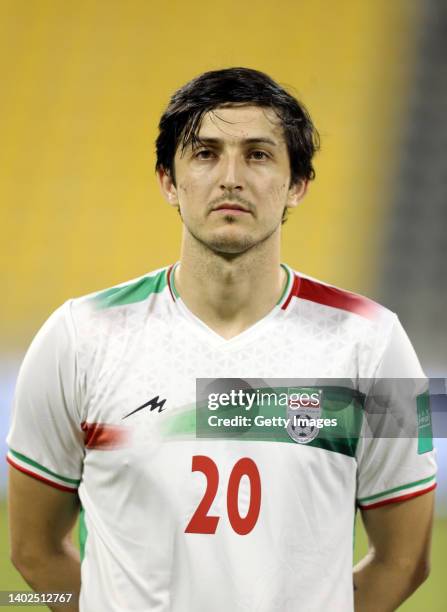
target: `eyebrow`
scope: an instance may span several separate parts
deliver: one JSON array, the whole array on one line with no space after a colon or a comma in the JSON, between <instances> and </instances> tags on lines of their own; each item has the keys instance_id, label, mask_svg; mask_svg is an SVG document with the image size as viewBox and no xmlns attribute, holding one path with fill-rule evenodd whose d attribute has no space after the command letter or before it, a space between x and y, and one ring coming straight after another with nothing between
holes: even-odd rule
<instances>
[{"instance_id":1,"label":"eyebrow","mask_svg":"<svg viewBox=\"0 0 447 612\"><path fill-rule=\"evenodd\" d=\"M271 139L266 137L256 137L252 138L241 139L243 144L267 144L273 146L277 146L278 143ZM199 137L198 135L197 140L199 144L206 144L217 145L223 143L223 139L207 137Z\"/></svg>"}]
</instances>

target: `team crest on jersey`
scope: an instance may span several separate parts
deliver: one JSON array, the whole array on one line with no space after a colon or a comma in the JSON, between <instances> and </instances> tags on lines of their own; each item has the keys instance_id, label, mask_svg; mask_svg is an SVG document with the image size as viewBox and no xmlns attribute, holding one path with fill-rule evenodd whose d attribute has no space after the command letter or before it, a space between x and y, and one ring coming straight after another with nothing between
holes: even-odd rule
<instances>
[{"instance_id":1,"label":"team crest on jersey","mask_svg":"<svg viewBox=\"0 0 447 612\"><path fill-rule=\"evenodd\" d=\"M289 419L287 427L287 432L294 441L300 444L306 444L310 442L318 436L320 429L317 424L317 420L321 419L322 407L322 391L317 389L295 388L288 388L288 394L287 417Z\"/></svg>"}]
</instances>

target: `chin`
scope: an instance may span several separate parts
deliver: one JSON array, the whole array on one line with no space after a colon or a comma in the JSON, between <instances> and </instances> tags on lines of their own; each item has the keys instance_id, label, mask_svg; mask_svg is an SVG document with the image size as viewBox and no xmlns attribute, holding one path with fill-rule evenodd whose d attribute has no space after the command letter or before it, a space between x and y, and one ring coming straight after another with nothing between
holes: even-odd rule
<instances>
[{"instance_id":1,"label":"chin","mask_svg":"<svg viewBox=\"0 0 447 612\"><path fill-rule=\"evenodd\" d=\"M235 255L243 253L250 249L256 244L251 237L246 236L238 238L218 237L205 242L206 246L211 250L218 253L231 255Z\"/></svg>"},{"instance_id":2,"label":"chin","mask_svg":"<svg viewBox=\"0 0 447 612\"><path fill-rule=\"evenodd\" d=\"M189 228L189 233L200 243L213 252L223 255L234 255L242 254L267 240L275 231L266 232L265 235L257 236L243 228L234 225L205 232L204 231L194 232Z\"/></svg>"},{"instance_id":3,"label":"chin","mask_svg":"<svg viewBox=\"0 0 447 612\"><path fill-rule=\"evenodd\" d=\"M252 234L245 229L238 227L230 227L226 227L204 233L200 236L196 236L201 242L211 250L218 253L237 254L243 253L255 245L257 241Z\"/></svg>"}]
</instances>

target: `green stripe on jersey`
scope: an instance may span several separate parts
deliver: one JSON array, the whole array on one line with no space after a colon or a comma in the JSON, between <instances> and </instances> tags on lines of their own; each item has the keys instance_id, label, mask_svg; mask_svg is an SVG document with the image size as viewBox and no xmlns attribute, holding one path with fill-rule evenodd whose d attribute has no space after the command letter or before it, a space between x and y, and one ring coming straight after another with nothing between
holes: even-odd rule
<instances>
[{"instance_id":1,"label":"green stripe on jersey","mask_svg":"<svg viewBox=\"0 0 447 612\"><path fill-rule=\"evenodd\" d=\"M46 468L40 464L17 452L12 449L9 449L11 454L16 458L31 466L36 468L45 473L57 478L62 481L71 484L76 485L80 485L80 479L73 479L62 476Z\"/></svg>"},{"instance_id":2,"label":"green stripe on jersey","mask_svg":"<svg viewBox=\"0 0 447 612\"><path fill-rule=\"evenodd\" d=\"M171 440L177 439L182 440L186 438L233 440L253 442L271 442L293 444L300 446L297 442L290 437L285 430L279 431L275 428L266 428L262 433L259 429L255 430L241 431L241 427L238 431L228 432L220 432L214 435L210 432L207 434L202 431L197 432L196 413L196 409L192 407L189 411L174 415L165 424L163 428L163 433L166 439ZM352 458L355 457L359 436L357 435L346 435L342 437L335 436L327 437L320 436L303 445L342 454ZM357 422L360 424L362 418Z\"/></svg>"},{"instance_id":3,"label":"green stripe on jersey","mask_svg":"<svg viewBox=\"0 0 447 612\"><path fill-rule=\"evenodd\" d=\"M179 299L180 297L175 284L175 272L180 262L176 262L172 268L170 276L170 287L173 294L175 298Z\"/></svg>"},{"instance_id":4,"label":"green stripe on jersey","mask_svg":"<svg viewBox=\"0 0 447 612\"><path fill-rule=\"evenodd\" d=\"M281 306L285 299L289 294L292 287L293 282L294 278L294 275L290 270L285 264L280 264L281 266L285 271L287 276L285 286L281 295L279 299L276 304L277 306Z\"/></svg>"},{"instance_id":5,"label":"green stripe on jersey","mask_svg":"<svg viewBox=\"0 0 447 612\"><path fill-rule=\"evenodd\" d=\"M163 427L163 432L167 439L181 439L185 436L200 439L211 439L234 440L252 442L277 442L300 445L289 433L283 422L277 424L273 424L273 417L290 418L286 406L254 404L251 410L241 414L240 406L222 406L211 412L206 403L179 407L167 417ZM321 418L337 419L337 426L330 428L323 427L314 439L307 441L305 445L338 453L351 457L355 457L363 420L363 406L364 396L350 389L338 387L324 387L324 398L321 414ZM210 424L210 416L237 421L228 426L216 427ZM272 423L256 427L254 417L261 417L272 420ZM271 394L286 392L288 388L267 388ZM246 417L247 422L242 422L238 417Z\"/></svg>"},{"instance_id":6,"label":"green stripe on jersey","mask_svg":"<svg viewBox=\"0 0 447 612\"><path fill-rule=\"evenodd\" d=\"M88 533L85 521L85 509L81 506L79 518L79 539L80 555L81 563L85 556L85 549Z\"/></svg>"},{"instance_id":7,"label":"green stripe on jersey","mask_svg":"<svg viewBox=\"0 0 447 612\"><path fill-rule=\"evenodd\" d=\"M399 491L422 485L434 480L436 475L435 474L431 476L424 479L396 487L373 495L362 498L358 498L357 501L360 504L368 501L372 501L381 497L392 494Z\"/></svg>"},{"instance_id":8,"label":"green stripe on jersey","mask_svg":"<svg viewBox=\"0 0 447 612\"><path fill-rule=\"evenodd\" d=\"M113 287L95 295L93 299L97 308L102 309L129 304L145 300L149 295L162 292L167 285L166 274L167 270L165 269L154 275L143 277L135 282L119 287Z\"/></svg>"}]
</instances>

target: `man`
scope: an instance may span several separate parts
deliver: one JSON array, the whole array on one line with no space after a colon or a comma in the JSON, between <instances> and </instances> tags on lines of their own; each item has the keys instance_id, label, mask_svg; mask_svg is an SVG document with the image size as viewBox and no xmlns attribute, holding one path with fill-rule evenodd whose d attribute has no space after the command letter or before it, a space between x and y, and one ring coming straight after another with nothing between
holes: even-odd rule
<instances>
[{"instance_id":1,"label":"man","mask_svg":"<svg viewBox=\"0 0 447 612\"><path fill-rule=\"evenodd\" d=\"M424 377L411 346L395 315L369 300L311 279L280 263L281 226L288 210L298 205L314 175L312 159L318 145L318 135L304 107L265 74L241 67L205 73L176 92L161 120L157 148L157 172L164 197L179 212L184 226L180 262L108 290L67 302L52 315L32 343L19 374L11 432L9 436L11 541L13 563L35 590L80 593L80 611L222 612L226 611L347 611L355 609L363 612L395 610L427 576L435 467L431 445L419 449L416 439L361 438L326 438L313 427L279 426L272 435L246 420L232 437L230 423L213 433L211 418L200 431L200 402L209 389L231 389L241 402L256 391L253 381L292 380L419 378ZM352 533L356 505L360 506L371 549L352 574ZM327 389L297 387L298 406L308 406L304 412L328 410ZM81 563L69 537L79 511L78 496L81 504ZM230 393L210 393L208 416L219 405L228 406ZM362 431L366 420L350 399L344 405ZM287 407L274 407L274 415L292 414L296 407L291 400Z\"/></svg>"}]
</instances>

